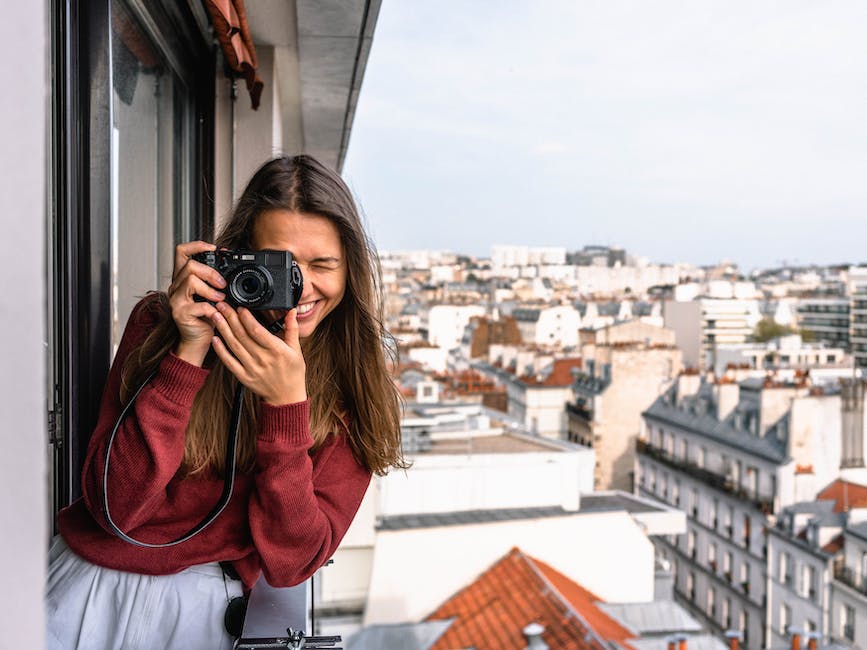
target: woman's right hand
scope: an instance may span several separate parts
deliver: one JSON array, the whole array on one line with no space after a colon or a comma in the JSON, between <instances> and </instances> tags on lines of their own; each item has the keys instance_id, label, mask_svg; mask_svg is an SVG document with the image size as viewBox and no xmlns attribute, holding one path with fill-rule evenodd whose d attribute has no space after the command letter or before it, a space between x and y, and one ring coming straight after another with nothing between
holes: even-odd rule
<instances>
[{"instance_id":1,"label":"woman's right hand","mask_svg":"<svg viewBox=\"0 0 867 650\"><path fill-rule=\"evenodd\" d=\"M219 289L225 288L225 281L217 270L190 258L195 254L216 249L216 245L200 241L193 241L176 246L172 284L168 290L169 301L172 317L179 331L180 337L174 352L176 356L194 365L201 366L210 347L214 328L212 317L216 311L215 304L225 299L225 295ZM210 302L200 302L193 299L196 295Z\"/></svg>"}]
</instances>

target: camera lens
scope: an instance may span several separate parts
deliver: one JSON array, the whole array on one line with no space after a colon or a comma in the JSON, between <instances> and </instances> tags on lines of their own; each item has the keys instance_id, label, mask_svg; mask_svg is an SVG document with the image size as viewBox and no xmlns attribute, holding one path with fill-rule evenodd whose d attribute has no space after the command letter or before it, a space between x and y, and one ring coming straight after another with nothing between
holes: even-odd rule
<instances>
[{"instance_id":1,"label":"camera lens","mask_svg":"<svg viewBox=\"0 0 867 650\"><path fill-rule=\"evenodd\" d=\"M266 302L270 297L272 284L269 280L268 271L259 266L245 266L236 272L229 283L228 291L230 298L240 306L255 307Z\"/></svg>"}]
</instances>

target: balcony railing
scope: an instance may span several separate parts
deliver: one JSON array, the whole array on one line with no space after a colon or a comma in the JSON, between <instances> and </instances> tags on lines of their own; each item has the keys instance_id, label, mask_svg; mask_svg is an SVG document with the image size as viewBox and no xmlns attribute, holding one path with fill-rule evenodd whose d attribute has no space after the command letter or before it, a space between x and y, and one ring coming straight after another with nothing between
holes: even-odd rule
<instances>
[{"instance_id":1,"label":"balcony railing","mask_svg":"<svg viewBox=\"0 0 867 650\"><path fill-rule=\"evenodd\" d=\"M645 455L673 469L677 470L697 479L714 488L730 495L752 503L762 514L773 514L773 501L769 499L761 499L744 488L736 485L727 477L720 475L682 459L675 458L667 452L639 438L636 442L636 452Z\"/></svg>"},{"instance_id":2,"label":"balcony railing","mask_svg":"<svg viewBox=\"0 0 867 650\"><path fill-rule=\"evenodd\" d=\"M864 576L860 576L854 572L851 568L844 566L834 566L834 578L839 581L858 591L863 594L867 595L867 581Z\"/></svg>"}]
</instances>

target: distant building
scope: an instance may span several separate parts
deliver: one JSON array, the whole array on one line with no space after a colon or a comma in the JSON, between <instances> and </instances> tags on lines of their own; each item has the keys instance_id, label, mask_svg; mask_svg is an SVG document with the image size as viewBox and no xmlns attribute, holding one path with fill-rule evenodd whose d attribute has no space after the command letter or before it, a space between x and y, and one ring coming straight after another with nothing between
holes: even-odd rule
<instances>
[{"instance_id":1,"label":"distant building","mask_svg":"<svg viewBox=\"0 0 867 650\"><path fill-rule=\"evenodd\" d=\"M641 428L641 414L659 395L681 371L681 351L674 346L674 332L637 321L631 321L592 331L582 331L581 357L582 369L576 373L572 387L573 397L567 408L568 431L567 439L592 448L596 453L596 468L594 474L594 486L598 489L615 489L632 490L635 459L635 444Z\"/></svg>"},{"instance_id":2,"label":"distant building","mask_svg":"<svg viewBox=\"0 0 867 650\"><path fill-rule=\"evenodd\" d=\"M523 343L547 346L560 349L575 347L578 343L578 332L581 325L581 317L578 311L571 305L548 306L517 308L512 311L512 317L516 320Z\"/></svg>"},{"instance_id":3,"label":"distant building","mask_svg":"<svg viewBox=\"0 0 867 650\"><path fill-rule=\"evenodd\" d=\"M836 297L824 296L799 298L796 305L797 325L801 330L805 330L815 335L817 341L822 341L832 346L848 349L849 345L850 313L851 306L849 298L841 295Z\"/></svg>"},{"instance_id":4,"label":"distant building","mask_svg":"<svg viewBox=\"0 0 867 650\"><path fill-rule=\"evenodd\" d=\"M744 647L767 647L772 639L766 625L766 588L767 540L764 531L782 507L813 498L820 488L836 479L847 452L843 443L840 394L810 386L808 382L788 383L765 379L748 379L736 384L724 378L709 384L697 374L682 374L676 383L644 412L644 428L638 446L638 494L652 496L686 511L688 519L686 536L657 540L662 555L676 566L676 589L681 598L705 615L705 620L721 632L731 628L742 631Z\"/></svg>"},{"instance_id":5,"label":"distant building","mask_svg":"<svg viewBox=\"0 0 867 650\"><path fill-rule=\"evenodd\" d=\"M824 373L830 375L839 375L848 369L851 375L851 360L843 347L831 347L826 343L804 343L800 334L793 334L762 342L733 344L729 343L717 343L714 366L711 368L716 376L723 376L728 366L745 367L761 371L770 371L782 369L809 371L814 378L826 371L837 371Z\"/></svg>"},{"instance_id":6,"label":"distant building","mask_svg":"<svg viewBox=\"0 0 867 650\"><path fill-rule=\"evenodd\" d=\"M851 300L850 315L851 319L850 330L850 340L852 353L854 357L856 367L862 370L863 376L867 377L867 266L861 267L850 267L849 272L849 289Z\"/></svg>"},{"instance_id":7,"label":"distant building","mask_svg":"<svg viewBox=\"0 0 867 650\"><path fill-rule=\"evenodd\" d=\"M478 305L435 305L429 308L427 323L428 340L430 344L448 350L458 347L463 337L465 329L473 317L484 316L485 308Z\"/></svg>"},{"instance_id":8,"label":"distant building","mask_svg":"<svg viewBox=\"0 0 867 650\"><path fill-rule=\"evenodd\" d=\"M716 352L718 344L739 344L747 342L760 318L757 301L753 299L727 298L713 298L700 296L693 299L684 301L676 300L666 300L663 307L663 315L665 327L675 330L677 344L683 352L683 360L685 365L703 370L716 366Z\"/></svg>"},{"instance_id":9,"label":"distant building","mask_svg":"<svg viewBox=\"0 0 867 650\"><path fill-rule=\"evenodd\" d=\"M568 430L566 411L566 406L572 399L573 372L581 368L581 358L555 358L538 370L532 369L528 372L518 366L511 371L505 368L482 362L474 362L473 367L480 372L495 379L506 387L508 398L508 414L523 424L530 433L549 438L566 439Z\"/></svg>"}]
</instances>

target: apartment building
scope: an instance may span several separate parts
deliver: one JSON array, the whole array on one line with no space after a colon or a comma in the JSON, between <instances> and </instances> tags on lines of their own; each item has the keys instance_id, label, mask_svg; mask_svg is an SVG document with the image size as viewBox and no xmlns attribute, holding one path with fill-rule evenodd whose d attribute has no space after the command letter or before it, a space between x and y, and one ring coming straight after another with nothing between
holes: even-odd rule
<instances>
[{"instance_id":1,"label":"apartment building","mask_svg":"<svg viewBox=\"0 0 867 650\"><path fill-rule=\"evenodd\" d=\"M843 456L840 395L829 389L815 389L803 378L797 382L778 381L771 378L747 379L738 383L727 377L708 382L696 373L685 373L643 413L643 431L638 443L637 494L656 497L687 512L687 535L658 541L659 552L675 566L676 590L681 599L720 631L734 629L742 631L744 647L766 647L771 640L766 618L766 570L768 551L765 530L780 509L800 501L812 500L820 487L836 479Z\"/></svg>"},{"instance_id":2,"label":"apartment building","mask_svg":"<svg viewBox=\"0 0 867 650\"><path fill-rule=\"evenodd\" d=\"M856 368L860 369L862 376L867 376L867 266L851 267L849 271L850 314L850 342Z\"/></svg>"},{"instance_id":3,"label":"apartment building","mask_svg":"<svg viewBox=\"0 0 867 650\"><path fill-rule=\"evenodd\" d=\"M619 489L632 491L635 460L635 445L641 426L641 414L682 370L681 352L674 344L674 332L635 320L595 330L582 330L581 345L582 370L576 372L572 386L573 398L567 406L568 439L594 449L596 456L594 483L595 489Z\"/></svg>"},{"instance_id":4,"label":"apartment building","mask_svg":"<svg viewBox=\"0 0 867 650\"><path fill-rule=\"evenodd\" d=\"M581 324L581 316L577 309L570 305L553 305L549 306L517 308L512 311L511 315L517 324L523 343L538 345L560 349L577 346Z\"/></svg>"},{"instance_id":5,"label":"apartment building","mask_svg":"<svg viewBox=\"0 0 867 650\"><path fill-rule=\"evenodd\" d=\"M715 367L717 360L717 349L720 344L741 344L747 342L755 326L761 318L756 300L748 298L720 298L700 296L690 300L665 300L663 307L663 318L665 327L675 330L677 344L683 351L683 360L685 365L703 370Z\"/></svg>"},{"instance_id":6,"label":"apartment building","mask_svg":"<svg viewBox=\"0 0 867 650\"><path fill-rule=\"evenodd\" d=\"M796 309L796 319L798 328L813 333L818 341L825 342L831 346L848 349L849 345L850 314L851 306L849 298L842 295L837 296L817 295L798 298Z\"/></svg>"},{"instance_id":7,"label":"apartment building","mask_svg":"<svg viewBox=\"0 0 867 650\"><path fill-rule=\"evenodd\" d=\"M543 357L551 360L542 365L532 366L492 364L483 362L475 362L471 364L474 369L505 387L508 398L508 413L533 434L549 438L562 439L567 438L567 404L572 401L573 373L581 368L582 360L576 357L565 358Z\"/></svg>"}]
</instances>

